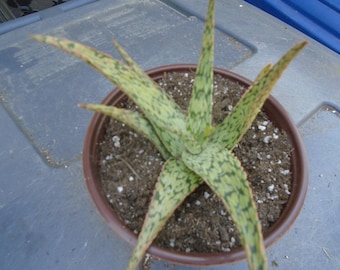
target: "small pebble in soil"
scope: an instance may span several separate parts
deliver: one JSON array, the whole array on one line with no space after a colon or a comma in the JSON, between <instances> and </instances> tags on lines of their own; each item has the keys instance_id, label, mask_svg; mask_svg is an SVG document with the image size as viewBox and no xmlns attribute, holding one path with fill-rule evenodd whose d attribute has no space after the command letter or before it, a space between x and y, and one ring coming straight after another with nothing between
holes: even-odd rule
<instances>
[{"instance_id":1,"label":"small pebble in soil","mask_svg":"<svg viewBox=\"0 0 340 270\"><path fill-rule=\"evenodd\" d=\"M258 129L262 131L266 130L266 127L262 125L258 125Z\"/></svg>"},{"instance_id":2,"label":"small pebble in soil","mask_svg":"<svg viewBox=\"0 0 340 270\"><path fill-rule=\"evenodd\" d=\"M173 248L174 246L175 248L175 240L174 239L170 239L170 241L169 246Z\"/></svg>"},{"instance_id":3,"label":"small pebble in soil","mask_svg":"<svg viewBox=\"0 0 340 270\"><path fill-rule=\"evenodd\" d=\"M207 199L211 196L210 195L208 192L204 192L204 198Z\"/></svg>"},{"instance_id":4,"label":"small pebble in soil","mask_svg":"<svg viewBox=\"0 0 340 270\"><path fill-rule=\"evenodd\" d=\"M108 155L107 155L105 159L108 160L112 160L113 158L112 154Z\"/></svg>"},{"instance_id":5,"label":"small pebble in soil","mask_svg":"<svg viewBox=\"0 0 340 270\"><path fill-rule=\"evenodd\" d=\"M224 242L228 241L229 239L229 235L226 228L223 227L219 229L219 233L220 239Z\"/></svg>"},{"instance_id":6,"label":"small pebble in soil","mask_svg":"<svg viewBox=\"0 0 340 270\"><path fill-rule=\"evenodd\" d=\"M280 170L280 173L283 175L288 175L290 172L290 170Z\"/></svg>"},{"instance_id":7,"label":"small pebble in soil","mask_svg":"<svg viewBox=\"0 0 340 270\"><path fill-rule=\"evenodd\" d=\"M285 191L289 196L291 194L289 190L289 188L287 184L282 185L284 186Z\"/></svg>"},{"instance_id":8,"label":"small pebble in soil","mask_svg":"<svg viewBox=\"0 0 340 270\"><path fill-rule=\"evenodd\" d=\"M118 136L113 136L112 139L114 143L114 146L117 148L121 147L120 146L120 137Z\"/></svg>"},{"instance_id":9,"label":"small pebble in soil","mask_svg":"<svg viewBox=\"0 0 340 270\"><path fill-rule=\"evenodd\" d=\"M268 191L273 192L275 186L274 185L273 183L272 185L268 186Z\"/></svg>"},{"instance_id":10,"label":"small pebble in soil","mask_svg":"<svg viewBox=\"0 0 340 270\"><path fill-rule=\"evenodd\" d=\"M266 136L263 140L263 142L267 144L268 143L269 143L272 137L273 136Z\"/></svg>"},{"instance_id":11,"label":"small pebble in soil","mask_svg":"<svg viewBox=\"0 0 340 270\"><path fill-rule=\"evenodd\" d=\"M267 194L267 198L271 200L275 200L278 199L278 195L273 195Z\"/></svg>"},{"instance_id":12,"label":"small pebble in soil","mask_svg":"<svg viewBox=\"0 0 340 270\"><path fill-rule=\"evenodd\" d=\"M118 186L117 189L118 192L121 193L123 192L123 187L122 186Z\"/></svg>"}]
</instances>

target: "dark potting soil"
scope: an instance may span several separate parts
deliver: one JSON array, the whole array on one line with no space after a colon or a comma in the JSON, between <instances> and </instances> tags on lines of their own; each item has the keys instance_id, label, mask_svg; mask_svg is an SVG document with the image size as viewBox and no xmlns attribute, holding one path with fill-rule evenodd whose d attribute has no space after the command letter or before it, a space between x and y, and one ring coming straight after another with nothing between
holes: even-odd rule
<instances>
[{"instance_id":1,"label":"dark potting soil","mask_svg":"<svg viewBox=\"0 0 340 270\"><path fill-rule=\"evenodd\" d=\"M108 200L123 221L134 233L139 234L156 181L164 162L161 156L151 143L122 123L111 120L108 126L105 140L100 144L101 154L100 164L102 185ZM260 112L249 130L233 151L239 159L248 175L248 179L252 188L263 232L267 231L278 218L289 197L291 185L290 158L291 147L285 134L275 127L263 112ZM203 183L195 192L191 194L175 212L153 243L159 246L185 252L227 252L241 245L235 225L222 203L217 196ZM214 124L221 122L237 103L245 89L237 83L216 75L214 79ZM194 80L194 74L188 73L165 74L163 79L159 81L160 86L185 110L189 102ZM128 101L124 106L130 108L136 108L132 102Z\"/></svg>"}]
</instances>

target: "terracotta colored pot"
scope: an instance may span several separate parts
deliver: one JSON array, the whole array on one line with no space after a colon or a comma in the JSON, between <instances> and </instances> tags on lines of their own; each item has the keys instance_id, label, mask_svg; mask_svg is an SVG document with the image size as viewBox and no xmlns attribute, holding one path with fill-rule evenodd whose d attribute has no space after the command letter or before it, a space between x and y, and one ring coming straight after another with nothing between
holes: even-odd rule
<instances>
[{"instance_id":1,"label":"terracotta colored pot","mask_svg":"<svg viewBox=\"0 0 340 270\"><path fill-rule=\"evenodd\" d=\"M266 102L263 109L276 126L287 133L293 150L292 155L292 166L291 170L293 179L291 193L289 200L281 214L280 218L271 227L264 236L265 247L267 247L271 245L281 237L290 227L297 217L302 207L306 194L308 183L308 165L306 153L303 144L302 140L295 126L284 109L272 95ZM131 245L135 245L137 236L124 225L110 206L102 189L98 166L99 154L98 144L102 141L104 137L106 124L108 123L109 117L96 113L93 117L88 128L84 144L83 153L83 168L87 186L90 194L97 208L110 227ZM148 251L152 256L169 262L194 266L202 266L232 263L246 258L244 250L240 248L227 253L209 253L211 254L177 252L161 248L155 246L151 246ZM152 69L146 72L155 80L159 80L165 72L178 72L185 73L196 70L196 65L170 65ZM215 72L232 80L237 81L242 85L248 87L251 83L251 81L239 75L223 69L215 68ZM117 104L125 95L115 88L102 102L104 104Z\"/></svg>"}]
</instances>

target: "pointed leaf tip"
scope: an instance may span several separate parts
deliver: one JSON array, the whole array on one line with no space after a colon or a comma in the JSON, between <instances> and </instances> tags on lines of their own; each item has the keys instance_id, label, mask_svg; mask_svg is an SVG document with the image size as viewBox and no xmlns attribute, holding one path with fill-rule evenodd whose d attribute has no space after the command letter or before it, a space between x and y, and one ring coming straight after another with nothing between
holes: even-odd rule
<instances>
[{"instance_id":1,"label":"pointed leaf tip","mask_svg":"<svg viewBox=\"0 0 340 270\"><path fill-rule=\"evenodd\" d=\"M214 1L212 0L209 3L203 35L202 47L198 66L196 72L192 95L188 110L188 115L186 124L186 128L197 140L199 144L203 142L206 128L211 125L212 115L213 72L214 54L214 29L215 25L214 10Z\"/></svg>"},{"instance_id":2,"label":"pointed leaf tip","mask_svg":"<svg viewBox=\"0 0 340 270\"><path fill-rule=\"evenodd\" d=\"M272 68L269 64L263 68L251 86L242 97L229 115L225 118L223 122L219 124L209 138L210 141L222 145L228 150L232 150L237 143L243 136L248 129L266 100L269 96L276 83L289 64L303 48L308 43L304 41L296 44L286 53L282 57ZM230 136L225 136L226 133Z\"/></svg>"}]
</instances>

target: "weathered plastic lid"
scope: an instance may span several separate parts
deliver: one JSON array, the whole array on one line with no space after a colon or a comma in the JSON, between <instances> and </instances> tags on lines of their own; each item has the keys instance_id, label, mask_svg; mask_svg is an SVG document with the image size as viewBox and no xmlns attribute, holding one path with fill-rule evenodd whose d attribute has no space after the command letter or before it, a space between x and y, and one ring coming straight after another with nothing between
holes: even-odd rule
<instances>
[{"instance_id":1,"label":"weathered plastic lid","mask_svg":"<svg viewBox=\"0 0 340 270\"><path fill-rule=\"evenodd\" d=\"M269 13L308 35L338 53L340 53L340 3L336 0L320 0L300 1L286 0L282 1L258 0L245 0L248 2L256 6Z\"/></svg>"}]
</instances>

